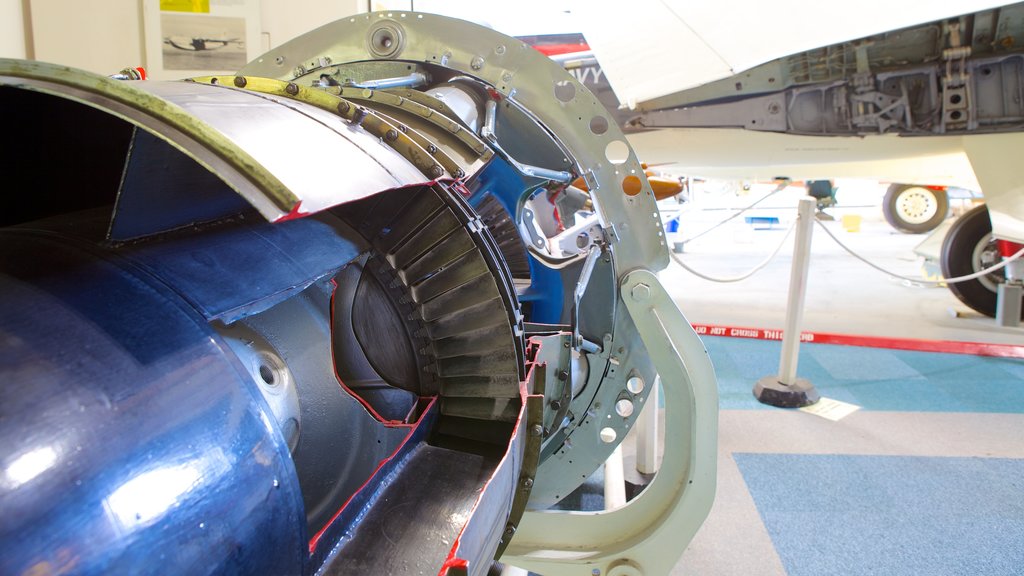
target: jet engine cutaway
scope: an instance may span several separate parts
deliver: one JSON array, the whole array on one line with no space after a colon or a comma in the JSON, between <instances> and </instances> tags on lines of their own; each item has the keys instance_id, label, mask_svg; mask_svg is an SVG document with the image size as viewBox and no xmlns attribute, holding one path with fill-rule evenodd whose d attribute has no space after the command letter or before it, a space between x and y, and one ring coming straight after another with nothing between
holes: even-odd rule
<instances>
[{"instance_id":1,"label":"jet engine cutaway","mask_svg":"<svg viewBox=\"0 0 1024 576\"><path fill-rule=\"evenodd\" d=\"M482 573L510 544L527 509L541 509L571 493L609 454L632 426L657 376L645 339L658 343L660 372L682 369L675 332L684 320L645 268L664 266L667 256L658 213L637 162L597 101L557 66L517 41L450 19L400 13L359 17L326 26L259 58L237 74L175 82L122 81L39 62L0 60L0 105L14 113L7 137L12 192L0 218L0 429L2 573ZM688 522L698 525L710 506L707 447L713 440L714 397L705 376L697 386L681 377L688 426L703 426L679 440L688 465L677 468L698 481L672 485L699 494ZM580 175L588 181L589 194L570 185ZM623 289L641 306L623 306Z\"/></svg>"}]
</instances>

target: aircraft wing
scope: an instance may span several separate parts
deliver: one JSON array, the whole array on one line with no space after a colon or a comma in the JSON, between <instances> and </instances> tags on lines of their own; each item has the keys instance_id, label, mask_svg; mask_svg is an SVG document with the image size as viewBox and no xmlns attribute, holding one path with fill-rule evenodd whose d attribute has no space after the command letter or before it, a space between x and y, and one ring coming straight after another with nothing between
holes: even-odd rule
<instances>
[{"instance_id":1,"label":"aircraft wing","mask_svg":"<svg viewBox=\"0 0 1024 576\"><path fill-rule=\"evenodd\" d=\"M767 4L750 0L719 0L715 2L697 2L681 0L634 0L628 9L611 16L603 3L582 2L575 8L584 34L621 102L632 108L639 107L646 101L736 74L755 66L790 54L926 22L1005 5L1005 0L947 0L894 2L886 0L862 0L856 3L835 1L776 0Z\"/></svg>"}]
</instances>

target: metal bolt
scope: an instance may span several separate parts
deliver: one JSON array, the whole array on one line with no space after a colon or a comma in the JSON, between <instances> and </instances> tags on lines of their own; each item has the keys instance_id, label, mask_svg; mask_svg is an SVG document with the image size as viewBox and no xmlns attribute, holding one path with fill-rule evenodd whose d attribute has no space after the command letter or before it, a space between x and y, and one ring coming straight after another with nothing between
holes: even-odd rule
<instances>
[{"instance_id":1,"label":"metal bolt","mask_svg":"<svg viewBox=\"0 0 1024 576\"><path fill-rule=\"evenodd\" d=\"M480 56L475 56L471 61L471 68L474 70L479 70L483 67L484 63L484 59Z\"/></svg>"},{"instance_id":2,"label":"metal bolt","mask_svg":"<svg viewBox=\"0 0 1024 576\"><path fill-rule=\"evenodd\" d=\"M363 108L357 107L353 113L353 116L350 122L354 125L360 125L369 113Z\"/></svg>"},{"instance_id":3,"label":"metal bolt","mask_svg":"<svg viewBox=\"0 0 1024 576\"><path fill-rule=\"evenodd\" d=\"M465 172L460 168L455 170L454 176L457 178L461 178L465 176Z\"/></svg>"},{"instance_id":4,"label":"metal bolt","mask_svg":"<svg viewBox=\"0 0 1024 576\"><path fill-rule=\"evenodd\" d=\"M589 244L590 240L589 235L585 232L583 232L578 235L576 239L576 243L577 247L581 249L585 247Z\"/></svg>"},{"instance_id":5,"label":"metal bolt","mask_svg":"<svg viewBox=\"0 0 1024 576\"><path fill-rule=\"evenodd\" d=\"M508 72L506 72L502 74L502 80L507 83L511 81L512 79L512 74Z\"/></svg>"},{"instance_id":6,"label":"metal bolt","mask_svg":"<svg viewBox=\"0 0 1024 576\"><path fill-rule=\"evenodd\" d=\"M392 142L398 139L398 132L393 129L389 129L385 134L385 140Z\"/></svg>"},{"instance_id":7,"label":"metal bolt","mask_svg":"<svg viewBox=\"0 0 1024 576\"><path fill-rule=\"evenodd\" d=\"M651 297L651 293L650 286L643 283L640 283L632 288L631 294L634 300L642 302L647 300Z\"/></svg>"},{"instance_id":8,"label":"metal bolt","mask_svg":"<svg viewBox=\"0 0 1024 576\"><path fill-rule=\"evenodd\" d=\"M282 65L285 60L286 59L282 56L279 56L275 57L275 63L278 65Z\"/></svg>"},{"instance_id":9,"label":"metal bolt","mask_svg":"<svg viewBox=\"0 0 1024 576\"><path fill-rule=\"evenodd\" d=\"M301 76L306 73L306 68L301 65L296 67L293 71L293 77L297 77Z\"/></svg>"},{"instance_id":10,"label":"metal bolt","mask_svg":"<svg viewBox=\"0 0 1024 576\"><path fill-rule=\"evenodd\" d=\"M558 400L552 400L550 403L551 408L556 411L560 409L561 407L561 402Z\"/></svg>"},{"instance_id":11,"label":"metal bolt","mask_svg":"<svg viewBox=\"0 0 1024 576\"><path fill-rule=\"evenodd\" d=\"M247 82L246 78L241 76L236 76L234 79L234 84L236 87L243 88L246 86Z\"/></svg>"},{"instance_id":12,"label":"metal bolt","mask_svg":"<svg viewBox=\"0 0 1024 576\"><path fill-rule=\"evenodd\" d=\"M506 51L506 47L503 45L498 45L495 49L495 53L498 55L503 55Z\"/></svg>"},{"instance_id":13,"label":"metal bolt","mask_svg":"<svg viewBox=\"0 0 1024 576\"><path fill-rule=\"evenodd\" d=\"M531 434L534 436L538 437L542 435L543 433L543 428L540 424L536 424L531 427Z\"/></svg>"},{"instance_id":14,"label":"metal bolt","mask_svg":"<svg viewBox=\"0 0 1024 576\"><path fill-rule=\"evenodd\" d=\"M439 164L435 164L428 169L428 175L432 178L439 178L443 176L444 172L443 168Z\"/></svg>"},{"instance_id":15,"label":"metal bolt","mask_svg":"<svg viewBox=\"0 0 1024 576\"><path fill-rule=\"evenodd\" d=\"M510 524L506 526L504 533L506 536L510 537L514 535L516 531L516 527Z\"/></svg>"},{"instance_id":16,"label":"metal bolt","mask_svg":"<svg viewBox=\"0 0 1024 576\"><path fill-rule=\"evenodd\" d=\"M437 153L437 147L432 144L428 144L427 149L428 153L433 154Z\"/></svg>"},{"instance_id":17,"label":"metal bolt","mask_svg":"<svg viewBox=\"0 0 1024 576\"><path fill-rule=\"evenodd\" d=\"M294 83L289 83L285 89L286 93L293 96L298 94L299 90L299 86Z\"/></svg>"},{"instance_id":18,"label":"metal bolt","mask_svg":"<svg viewBox=\"0 0 1024 576\"><path fill-rule=\"evenodd\" d=\"M347 101L343 101L338 103L337 108L338 113L342 115L347 115L350 109L350 105Z\"/></svg>"},{"instance_id":19,"label":"metal bolt","mask_svg":"<svg viewBox=\"0 0 1024 576\"><path fill-rule=\"evenodd\" d=\"M557 375L558 379L561 381L565 381L569 378L569 373L565 370L560 370Z\"/></svg>"},{"instance_id":20,"label":"metal bolt","mask_svg":"<svg viewBox=\"0 0 1024 576\"><path fill-rule=\"evenodd\" d=\"M528 489L532 488L534 481L532 478L527 477L522 480L522 484L523 488Z\"/></svg>"}]
</instances>

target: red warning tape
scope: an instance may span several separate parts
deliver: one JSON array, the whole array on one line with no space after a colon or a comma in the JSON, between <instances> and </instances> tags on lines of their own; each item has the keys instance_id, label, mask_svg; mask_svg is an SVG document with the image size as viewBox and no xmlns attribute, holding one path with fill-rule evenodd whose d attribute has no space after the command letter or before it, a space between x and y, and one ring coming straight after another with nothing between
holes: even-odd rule
<instances>
[{"instance_id":1,"label":"red warning tape","mask_svg":"<svg viewBox=\"0 0 1024 576\"><path fill-rule=\"evenodd\" d=\"M919 351L1010 358L1024 358L1024 345L967 342L845 335L805 331L801 333L801 342ZM697 334L703 336L716 336L766 340L782 340L783 330L701 324L691 324Z\"/></svg>"}]
</instances>

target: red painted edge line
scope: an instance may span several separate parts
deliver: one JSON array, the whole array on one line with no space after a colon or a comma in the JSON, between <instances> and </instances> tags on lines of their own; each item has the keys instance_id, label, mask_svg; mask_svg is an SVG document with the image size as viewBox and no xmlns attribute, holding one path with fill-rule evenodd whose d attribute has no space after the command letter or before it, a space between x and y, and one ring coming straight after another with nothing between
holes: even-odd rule
<instances>
[{"instance_id":1,"label":"red painted edge line","mask_svg":"<svg viewBox=\"0 0 1024 576\"><path fill-rule=\"evenodd\" d=\"M302 200L299 200L292 208L290 212L279 217L273 223L278 223L297 219L308 215L310 213L302 211Z\"/></svg>"},{"instance_id":2,"label":"red painted edge line","mask_svg":"<svg viewBox=\"0 0 1024 576\"><path fill-rule=\"evenodd\" d=\"M332 356L332 366L336 379L343 390L360 403L371 416L387 428L408 428L406 435L391 454L378 462L377 466L358 489L354 491L319 532L314 535L308 542L308 554L314 554L323 535L327 532L349 504L376 476L378 472L400 452L421 423L424 416L436 401L436 397L431 397L427 406L419 415L415 422L408 423L388 420L384 418L366 401L346 385L337 373L336 359ZM334 299L336 295L338 286L336 279L332 279L333 290L330 299L330 320L332 327L334 323ZM334 334L332 330L331 337L332 351ZM410 412L419 406L419 401Z\"/></svg>"},{"instance_id":3,"label":"red painted edge line","mask_svg":"<svg viewBox=\"0 0 1024 576\"><path fill-rule=\"evenodd\" d=\"M415 425L409 426L409 430L403 439L396 447L390 455L379 461L375 469L357 490L352 493L346 501L336 512L320 531L311 538L308 544L308 551L311 555L316 552L317 546L324 535L332 526L345 509L360 492L365 489L387 463L394 459L405 446L412 435L416 432L416 428L421 424L423 416L429 412L437 398L431 398L430 402L421 414Z\"/></svg>"},{"instance_id":4,"label":"red painted edge line","mask_svg":"<svg viewBox=\"0 0 1024 576\"><path fill-rule=\"evenodd\" d=\"M332 368L335 376L339 384L347 394L356 399L373 418L387 427L402 427L413 426L413 424L395 420L389 420L383 417L374 409L372 405L361 396L346 385L339 374L336 363L336 359L332 354ZM332 279L331 281L333 288L330 299L330 320L331 326L334 326L334 312L335 308L334 301L337 294L338 285L336 279ZM334 333L332 329L331 336L331 341L332 351L334 348ZM413 407L410 412L418 407L418 402Z\"/></svg>"},{"instance_id":5,"label":"red painted edge line","mask_svg":"<svg viewBox=\"0 0 1024 576\"><path fill-rule=\"evenodd\" d=\"M461 545L461 538L472 517L479 505L487 490L501 466L509 459L511 448L519 432L520 425L526 415L528 391L527 384L531 378L537 363L531 362L524 381L519 382L519 391L521 402L520 410L513 428L513 432L509 439L507 448L503 456L496 465L493 472L485 482L472 506L466 521L462 526L451 547L445 561L438 572L438 576L448 576L452 568L463 569L468 568L468 561L458 556L459 549ZM534 356L539 353L540 343L536 341L537 351ZM528 346L536 342L531 340Z\"/></svg>"},{"instance_id":6,"label":"red painted edge line","mask_svg":"<svg viewBox=\"0 0 1024 576\"><path fill-rule=\"evenodd\" d=\"M967 342L849 335L805 331L801 333L801 342L904 350L930 352L973 355L991 357L1014 358L1024 359L1024 345ZM766 340L781 340L783 331L779 330L694 323L692 326L699 336L716 336Z\"/></svg>"}]
</instances>

